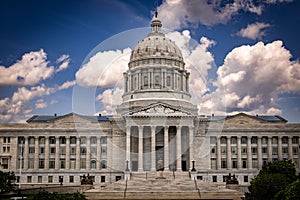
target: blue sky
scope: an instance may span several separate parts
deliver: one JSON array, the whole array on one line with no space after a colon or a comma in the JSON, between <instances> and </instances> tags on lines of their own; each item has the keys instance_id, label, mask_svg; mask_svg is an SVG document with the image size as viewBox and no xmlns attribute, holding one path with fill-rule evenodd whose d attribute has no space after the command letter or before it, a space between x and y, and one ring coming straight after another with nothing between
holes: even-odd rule
<instances>
[{"instance_id":1,"label":"blue sky","mask_svg":"<svg viewBox=\"0 0 300 200\"><path fill-rule=\"evenodd\" d=\"M171 1L105 0L42 1L32 0L23 1L5 0L0 2L0 122L16 122L23 121L35 114L57 114L61 115L73 112L90 115L98 112L109 113L118 101L113 97L122 93L121 86L116 88L123 71L116 71L118 79L104 80L102 85L87 84L89 74L79 72L82 67L98 67L90 61L94 55L95 59L116 58L115 64L121 66L138 40L146 36L147 30L142 27L148 27L153 16L153 11L157 9L163 26L179 34L168 35L176 42L186 39L195 41L201 50L192 49L185 57L191 58L191 63L199 68L200 73L206 81L206 85L195 85L198 77L194 77L194 88L203 87L197 93L200 114L217 113L225 107L228 115L243 111L250 114L278 114L292 122L300 122L300 66L299 62L300 50L299 42L300 6L299 1L286 0L236 1L232 0L222 1L175 0ZM221 102L213 101L222 94ZM87 104L90 106L76 106L80 104ZM197 58L191 56L193 50Z\"/></svg>"}]
</instances>

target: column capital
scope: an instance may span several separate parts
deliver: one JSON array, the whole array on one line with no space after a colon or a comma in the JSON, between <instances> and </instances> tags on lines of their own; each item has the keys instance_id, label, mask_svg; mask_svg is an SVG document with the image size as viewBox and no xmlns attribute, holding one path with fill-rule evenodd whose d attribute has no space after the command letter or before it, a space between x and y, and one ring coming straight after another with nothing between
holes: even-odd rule
<instances>
[{"instance_id":1,"label":"column capital","mask_svg":"<svg viewBox=\"0 0 300 200\"><path fill-rule=\"evenodd\" d=\"M257 136L258 139L262 139L262 136Z\"/></svg>"},{"instance_id":2,"label":"column capital","mask_svg":"<svg viewBox=\"0 0 300 200\"><path fill-rule=\"evenodd\" d=\"M58 139L61 137L56 135L55 138Z\"/></svg>"},{"instance_id":3,"label":"column capital","mask_svg":"<svg viewBox=\"0 0 300 200\"><path fill-rule=\"evenodd\" d=\"M35 139L39 139L39 136L34 136Z\"/></svg>"},{"instance_id":4,"label":"column capital","mask_svg":"<svg viewBox=\"0 0 300 200\"><path fill-rule=\"evenodd\" d=\"M176 129L181 129L182 127L182 125L178 125L177 124Z\"/></svg>"},{"instance_id":5,"label":"column capital","mask_svg":"<svg viewBox=\"0 0 300 200\"><path fill-rule=\"evenodd\" d=\"M288 139L292 139L294 137L292 136L288 136Z\"/></svg>"},{"instance_id":6,"label":"column capital","mask_svg":"<svg viewBox=\"0 0 300 200\"><path fill-rule=\"evenodd\" d=\"M243 137L239 135L235 137L237 137L237 139L241 139Z\"/></svg>"},{"instance_id":7,"label":"column capital","mask_svg":"<svg viewBox=\"0 0 300 200\"><path fill-rule=\"evenodd\" d=\"M268 136L267 135L268 139L272 139L272 136Z\"/></svg>"},{"instance_id":8,"label":"column capital","mask_svg":"<svg viewBox=\"0 0 300 200\"><path fill-rule=\"evenodd\" d=\"M142 131L144 127L145 126L139 125L138 127L139 131Z\"/></svg>"},{"instance_id":9,"label":"column capital","mask_svg":"<svg viewBox=\"0 0 300 200\"><path fill-rule=\"evenodd\" d=\"M66 139L70 139L70 136L68 135L65 136Z\"/></svg>"},{"instance_id":10,"label":"column capital","mask_svg":"<svg viewBox=\"0 0 300 200\"><path fill-rule=\"evenodd\" d=\"M248 135L247 138L250 139L253 137Z\"/></svg>"},{"instance_id":11,"label":"column capital","mask_svg":"<svg viewBox=\"0 0 300 200\"><path fill-rule=\"evenodd\" d=\"M282 139L284 137L280 135L279 134L278 139Z\"/></svg>"}]
</instances>

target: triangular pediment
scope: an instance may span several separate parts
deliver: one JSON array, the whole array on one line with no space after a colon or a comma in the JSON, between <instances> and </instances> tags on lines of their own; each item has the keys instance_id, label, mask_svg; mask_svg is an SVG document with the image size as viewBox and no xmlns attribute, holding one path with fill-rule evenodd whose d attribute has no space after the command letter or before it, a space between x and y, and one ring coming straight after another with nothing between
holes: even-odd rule
<instances>
[{"instance_id":1,"label":"triangular pediment","mask_svg":"<svg viewBox=\"0 0 300 200\"><path fill-rule=\"evenodd\" d=\"M244 113L239 113L239 114L227 117L225 120L225 123L231 123L229 124L233 123L238 125L238 124L242 125L243 124L255 124L266 123L266 121L258 118L254 116L248 115Z\"/></svg>"},{"instance_id":2,"label":"triangular pediment","mask_svg":"<svg viewBox=\"0 0 300 200\"><path fill-rule=\"evenodd\" d=\"M137 109L127 113L123 116L133 116L131 117L138 116L162 116L175 116L173 117L180 116L193 116L193 114L192 113L181 108L175 107L171 105L163 103L156 103L148 106Z\"/></svg>"}]
</instances>

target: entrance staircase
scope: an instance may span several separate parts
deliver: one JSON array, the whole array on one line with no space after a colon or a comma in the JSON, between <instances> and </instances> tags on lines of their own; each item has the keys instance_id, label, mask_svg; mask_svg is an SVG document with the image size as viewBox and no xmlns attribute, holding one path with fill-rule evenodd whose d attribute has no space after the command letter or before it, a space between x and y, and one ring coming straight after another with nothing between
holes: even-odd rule
<instances>
[{"instance_id":1,"label":"entrance staircase","mask_svg":"<svg viewBox=\"0 0 300 200\"><path fill-rule=\"evenodd\" d=\"M130 181L122 180L118 181L105 187L99 187L95 186L95 189L89 190L85 192L85 194L88 200L109 199L241 199L239 198L233 198L239 196L241 195L234 194L239 192L226 189L225 183L207 183L196 181L191 180L189 176L189 172L164 172L163 174L166 179L155 179L157 175L156 172L141 172L143 173L135 172L137 173L132 173Z\"/></svg>"}]
</instances>

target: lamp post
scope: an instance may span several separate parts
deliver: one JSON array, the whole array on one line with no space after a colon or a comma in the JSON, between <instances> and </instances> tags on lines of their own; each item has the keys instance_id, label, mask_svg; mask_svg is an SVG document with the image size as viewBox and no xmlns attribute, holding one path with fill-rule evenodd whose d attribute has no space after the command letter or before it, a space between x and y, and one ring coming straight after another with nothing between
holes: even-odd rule
<instances>
[{"instance_id":1,"label":"lamp post","mask_svg":"<svg viewBox=\"0 0 300 200\"><path fill-rule=\"evenodd\" d=\"M193 158L192 163L192 167L191 171L195 172L196 171L195 166L195 160Z\"/></svg>"}]
</instances>

